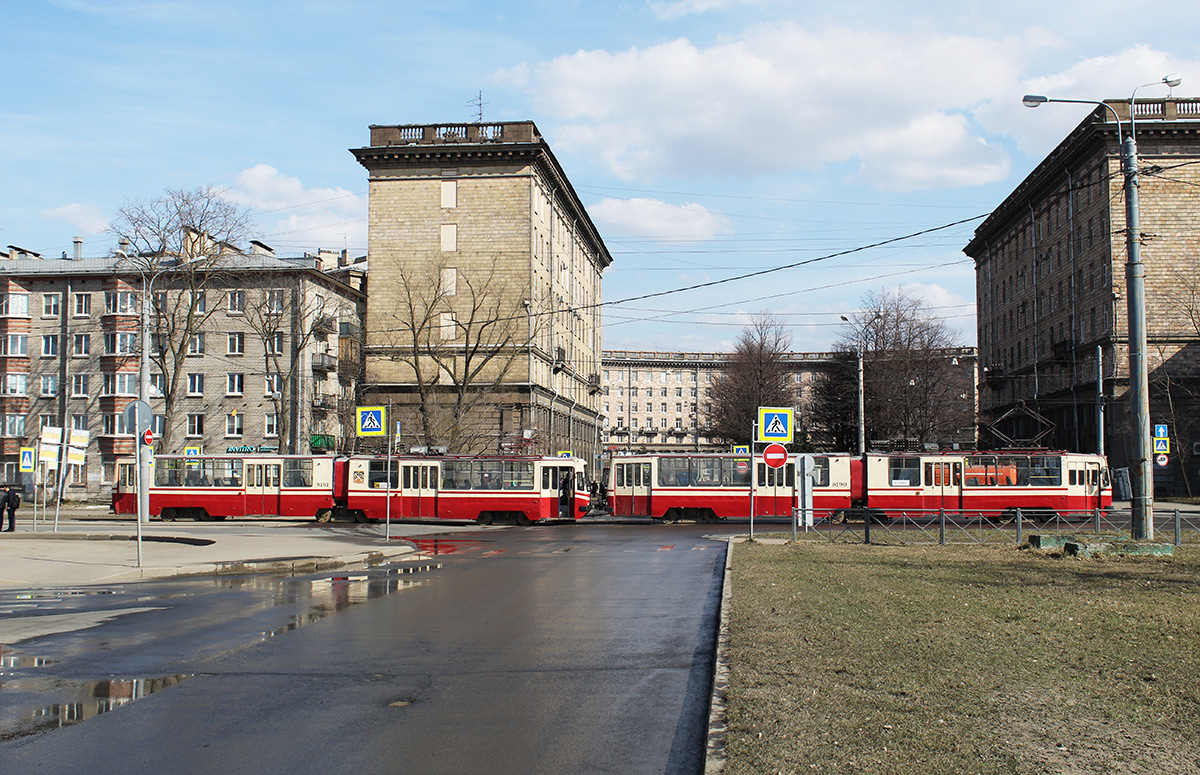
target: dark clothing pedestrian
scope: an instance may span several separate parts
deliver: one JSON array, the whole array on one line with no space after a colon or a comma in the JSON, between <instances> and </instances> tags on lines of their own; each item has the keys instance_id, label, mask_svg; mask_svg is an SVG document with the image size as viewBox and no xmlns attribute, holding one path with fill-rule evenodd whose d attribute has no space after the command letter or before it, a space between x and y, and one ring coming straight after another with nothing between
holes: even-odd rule
<instances>
[{"instance_id":1,"label":"dark clothing pedestrian","mask_svg":"<svg viewBox=\"0 0 1200 775\"><path fill-rule=\"evenodd\" d=\"M7 512L8 526L6 532L15 532L15 513L21 502L20 495L16 489L10 487L6 487L3 505Z\"/></svg>"}]
</instances>

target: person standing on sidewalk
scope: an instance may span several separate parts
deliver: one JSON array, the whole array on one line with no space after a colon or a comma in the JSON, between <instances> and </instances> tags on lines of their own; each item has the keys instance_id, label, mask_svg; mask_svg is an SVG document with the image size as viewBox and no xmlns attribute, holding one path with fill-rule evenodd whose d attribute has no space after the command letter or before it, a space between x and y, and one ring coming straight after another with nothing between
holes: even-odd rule
<instances>
[{"instance_id":1,"label":"person standing on sidewalk","mask_svg":"<svg viewBox=\"0 0 1200 775\"><path fill-rule=\"evenodd\" d=\"M3 506L7 512L8 526L5 531L10 532L15 532L15 515L21 501L20 495L15 488L8 486L4 486Z\"/></svg>"}]
</instances>

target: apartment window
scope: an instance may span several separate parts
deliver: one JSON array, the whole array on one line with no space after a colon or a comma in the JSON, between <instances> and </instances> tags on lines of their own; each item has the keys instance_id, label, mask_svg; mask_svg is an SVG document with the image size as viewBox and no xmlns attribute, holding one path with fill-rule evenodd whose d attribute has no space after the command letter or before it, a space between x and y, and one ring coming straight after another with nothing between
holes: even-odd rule
<instances>
[{"instance_id":1,"label":"apartment window","mask_svg":"<svg viewBox=\"0 0 1200 775\"><path fill-rule=\"evenodd\" d=\"M102 395L138 395L138 374L134 372L120 372L113 374L104 374Z\"/></svg>"},{"instance_id":2,"label":"apartment window","mask_svg":"<svg viewBox=\"0 0 1200 775\"><path fill-rule=\"evenodd\" d=\"M638 407L638 403L634 402L633 401L630 405L630 411L635 412L639 411Z\"/></svg>"},{"instance_id":3,"label":"apartment window","mask_svg":"<svg viewBox=\"0 0 1200 775\"><path fill-rule=\"evenodd\" d=\"M207 299L205 291L198 291L193 293L191 297L192 301L192 309L198 313L203 313L207 312Z\"/></svg>"},{"instance_id":4,"label":"apartment window","mask_svg":"<svg viewBox=\"0 0 1200 775\"><path fill-rule=\"evenodd\" d=\"M607 382L610 378L610 374L609 370L603 370L603 379Z\"/></svg>"},{"instance_id":5,"label":"apartment window","mask_svg":"<svg viewBox=\"0 0 1200 775\"><path fill-rule=\"evenodd\" d=\"M606 402L603 405L603 409L604 413L608 413L610 410L610 404Z\"/></svg>"},{"instance_id":6,"label":"apartment window","mask_svg":"<svg viewBox=\"0 0 1200 775\"><path fill-rule=\"evenodd\" d=\"M264 341L267 355L282 355L284 350L284 336L283 332L276 332L267 336Z\"/></svg>"},{"instance_id":7,"label":"apartment window","mask_svg":"<svg viewBox=\"0 0 1200 775\"><path fill-rule=\"evenodd\" d=\"M28 293L7 293L5 294L0 294L0 316L7 316L28 317Z\"/></svg>"},{"instance_id":8,"label":"apartment window","mask_svg":"<svg viewBox=\"0 0 1200 775\"><path fill-rule=\"evenodd\" d=\"M264 379L265 385L265 395L270 396L280 394L280 374L267 374Z\"/></svg>"},{"instance_id":9,"label":"apartment window","mask_svg":"<svg viewBox=\"0 0 1200 775\"><path fill-rule=\"evenodd\" d=\"M87 397L89 394L89 374L74 374L72 377L72 397Z\"/></svg>"},{"instance_id":10,"label":"apartment window","mask_svg":"<svg viewBox=\"0 0 1200 775\"><path fill-rule=\"evenodd\" d=\"M46 335L42 337L42 357L57 357L59 350L59 335Z\"/></svg>"},{"instance_id":11,"label":"apartment window","mask_svg":"<svg viewBox=\"0 0 1200 775\"><path fill-rule=\"evenodd\" d=\"M667 412L667 404L665 403L661 403L661 410L662 414Z\"/></svg>"},{"instance_id":12,"label":"apartment window","mask_svg":"<svg viewBox=\"0 0 1200 775\"><path fill-rule=\"evenodd\" d=\"M452 252L457 251L457 224L445 224L440 227L440 242L441 250L445 252Z\"/></svg>"},{"instance_id":13,"label":"apartment window","mask_svg":"<svg viewBox=\"0 0 1200 775\"><path fill-rule=\"evenodd\" d=\"M269 313L282 313L284 310L284 290L269 290L266 294L266 311Z\"/></svg>"},{"instance_id":14,"label":"apartment window","mask_svg":"<svg viewBox=\"0 0 1200 775\"><path fill-rule=\"evenodd\" d=\"M90 334L74 334L72 342L72 355L76 357L87 357L90 353Z\"/></svg>"},{"instance_id":15,"label":"apartment window","mask_svg":"<svg viewBox=\"0 0 1200 775\"><path fill-rule=\"evenodd\" d=\"M6 375L4 383L4 393L8 395L25 395L27 392L27 385L28 375L21 373L11 373Z\"/></svg>"},{"instance_id":16,"label":"apartment window","mask_svg":"<svg viewBox=\"0 0 1200 775\"><path fill-rule=\"evenodd\" d=\"M28 354L27 352L28 334L10 334L5 338L0 340L0 346L3 350L0 355L24 356Z\"/></svg>"},{"instance_id":17,"label":"apartment window","mask_svg":"<svg viewBox=\"0 0 1200 775\"><path fill-rule=\"evenodd\" d=\"M151 397L163 397L165 392L164 383L164 375L161 373L152 373L150 376L150 387L149 391Z\"/></svg>"},{"instance_id":18,"label":"apartment window","mask_svg":"<svg viewBox=\"0 0 1200 775\"><path fill-rule=\"evenodd\" d=\"M60 311L61 293L44 293L42 297L43 303L43 309L42 313L43 317L59 317Z\"/></svg>"},{"instance_id":19,"label":"apartment window","mask_svg":"<svg viewBox=\"0 0 1200 775\"><path fill-rule=\"evenodd\" d=\"M241 437L243 434L243 415L237 412L226 415L226 426L225 433L226 437Z\"/></svg>"},{"instance_id":20,"label":"apartment window","mask_svg":"<svg viewBox=\"0 0 1200 775\"><path fill-rule=\"evenodd\" d=\"M166 417L162 414L155 414L153 417L151 427L152 435L158 437L162 437L165 432L166 426Z\"/></svg>"},{"instance_id":21,"label":"apartment window","mask_svg":"<svg viewBox=\"0 0 1200 775\"><path fill-rule=\"evenodd\" d=\"M278 437L278 415L275 413L266 413L264 417L264 437Z\"/></svg>"},{"instance_id":22,"label":"apartment window","mask_svg":"<svg viewBox=\"0 0 1200 775\"><path fill-rule=\"evenodd\" d=\"M636 387L631 387L630 390L630 397L637 397L638 395L638 388Z\"/></svg>"},{"instance_id":23,"label":"apartment window","mask_svg":"<svg viewBox=\"0 0 1200 775\"><path fill-rule=\"evenodd\" d=\"M104 334L105 354L111 355L113 354L126 355L133 354L137 348L137 334L130 332L113 332Z\"/></svg>"},{"instance_id":24,"label":"apartment window","mask_svg":"<svg viewBox=\"0 0 1200 775\"><path fill-rule=\"evenodd\" d=\"M54 416L55 415L47 413L39 415L39 428L44 429L52 427L57 427Z\"/></svg>"},{"instance_id":25,"label":"apartment window","mask_svg":"<svg viewBox=\"0 0 1200 775\"><path fill-rule=\"evenodd\" d=\"M4 416L4 423L3 430L5 436L14 437L25 437L25 414L9 414Z\"/></svg>"},{"instance_id":26,"label":"apartment window","mask_svg":"<svg viewBox=\"0 0 1200 775\"><path fill-rule=\"evenodd\" d=\"M682 392L683 388L676 388L675 391L675 396L678 397L682 397L683 393Z\"/></svg>"},{"instance_id":27,"label":"apartment window","mask_svg":"<svg viewBox=\"0 0 1200 775\"><path fill-rule=\"evenodd\" d=\"M91 293L76 293L74 296L74 315L78 317L86 317L91 315Z\"/></svg>"},{"instance_id":28,"label":"apartment window","mask_svg":"<svg viewBox=\"0 0 1200 775\"><path fill-rule=\"evenodd\" d=\"M74 414L72 417L72 430L88 430L89 426L88 419L88 415L84 414Z\"/></svg>"},{"instance_id":29,"label":"apartment window","mask_svg":"<svg viewBox=\"0 0 1200 775\"><path fill-rule=\"evenodd\" d=\"M240 290L228 291L227 298L227 312L230 314L241 314L245 313L246 297L245 291Z\"/></svg>"},{"instance_id":30,"label":"apartment window","mask_svg":"<svg viewBox=\"0 0 1200 775\"><path fill-rule=\"evenodd\" d=\"M204 391L204 373L188 373L188 396L202 396Z\"/></svg>"},{"instance_id":31,"label":"apartment window","mask_svg":"<svg viewBox=\"0 0 1200 775\"><path fill-rule=\"evenodd\" d=\"M682 419L680 418L676 418L675 421L675 427L678 431L682 429Z\"/></svg>"},{"instance_id":32,"label":"apartment window","mask_svg":"<svg viewBox=\"0 0 1200 775\"><path fill-rule=\"evenodd\" d=\"M107 314L136 314L138 310L136 302L136 294L131 291L110 291L105 293L105 308Z\"/></svg>"},{"instance_id":33,"label":"apartment window","mask_svg":"<svg viewBox=\"0 0 1200 775\"><path fill-rule=\"evenodd\" d=\"M191 336L189 340L187 354L192 356L203 355L205 351L205 333L196 333Z\"/></svg>"},{"instance_id":34,"label":"apartment window","mask_svg":"<svg viewBox=\"0 0 1200 775\"><path fill-rule=\"evenodd\" d=\"M244 375L241 373L227 373L227 384L226 395L242 395L244 387Z\"/></svg>"},{"instance_id":35,"label":"apartment window","mask_svg":"<svg viewBox=\"0 0 1200 775\"><path fill-rule=\"evenodd\" d=\"M662 417L660 420L660 427L664 429L668 428L668 418Z\"/></svg>"},{"instance_id":36,"label":"apartment window","mask_svg":"<svg viewBox=\"0 0 1200 775\"><path fill-rule=\"evenodd\" d=\"M54 397L58 395L59 381L58 375L41 375L41 397Z\"/></svg>"},{"instance_id":37,"label":"apartment window","mask_svg":"<svg viewBox=\"0 0 1200 775\"><path fill-rule=\"evenodd\" d=\"M187 437L202 437L204 433L204 423L205 415L200 413L192 413L187 415Z\"/></svg>"},{"instance_id":38,"label":"apartment window","mask_svg":"<svg viewBox=\"0 0 1200 775\"><path fill-rule=\"evenodd\" d=\"M680 403L676 403L675 406L675 412L677 413L681 413L682 411L682 404Z\"/></svg>"},{"instance_id":39,"label":"apartment window","mask_svg":"<svg viewBox=\"0 0 1200 775\"><path fill-rule=\"evenodd\" d=\"M227 336L227 355L244 355L244 342L245 338L243 332L230 332Z\"/></svg>"}]
</instances>

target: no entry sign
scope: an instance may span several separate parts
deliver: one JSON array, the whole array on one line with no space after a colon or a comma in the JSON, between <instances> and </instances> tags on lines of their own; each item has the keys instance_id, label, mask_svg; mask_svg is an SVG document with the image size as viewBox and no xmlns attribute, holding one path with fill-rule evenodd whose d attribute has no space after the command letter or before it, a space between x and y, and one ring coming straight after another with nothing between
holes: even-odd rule
<instances>
[{"instance_id":1,"label":"no entry sign","mask_svg":"<svg viewBox=\"0 0 1200 775\"><path fill-rule=\"evenodd\" d=\"M785 465L788 456L786 448L783 445L774 443L767 446L763 452L763 458L766 465L772 468L780 468Z\"/></svg>"}]
</instances>

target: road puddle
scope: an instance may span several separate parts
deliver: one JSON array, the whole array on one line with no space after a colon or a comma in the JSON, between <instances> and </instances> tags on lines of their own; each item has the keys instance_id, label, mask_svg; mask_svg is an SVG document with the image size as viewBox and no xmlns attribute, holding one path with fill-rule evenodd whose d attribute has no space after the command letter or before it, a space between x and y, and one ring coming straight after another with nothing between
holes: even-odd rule
<instances>
[{"instance_id":1,"label":"road puddle","mask_svg":"<svg viewBox=\"0 0 1200 775\"><path fill-rule=\"evenodd\" d=\"M53 693L60 696L60 701L39 707L31 712L17 712L13 704L5 702L0 711L0 741L73 725L98 716L141 698L176 685L192 676L186 673L153 678L110 678L88 681L39 677L4 680L1 685L5 694L20 696Z\"/></svg>"},{"instance_id":2,"label":"road puddle","mask_svg":"<svg viewBox=\"0 0 1200 775\"><path fill-rule=\"evenodd\" d=\"M406 538L401 539L413 544L417 547L418 551L426 555L437 556L455 554L473 548L477 548L487 543L481 540L445 538Z\"/></svg>"}]
</instances>

